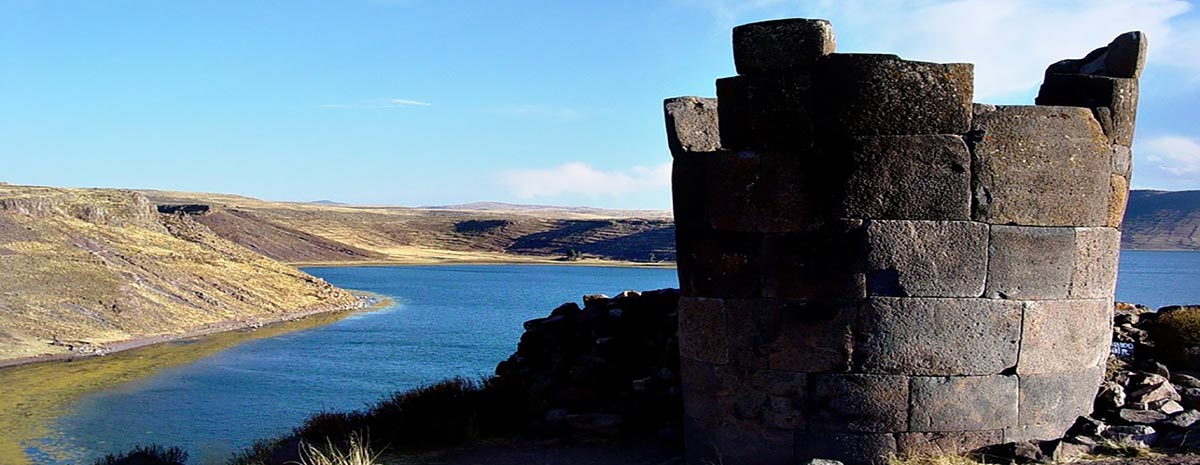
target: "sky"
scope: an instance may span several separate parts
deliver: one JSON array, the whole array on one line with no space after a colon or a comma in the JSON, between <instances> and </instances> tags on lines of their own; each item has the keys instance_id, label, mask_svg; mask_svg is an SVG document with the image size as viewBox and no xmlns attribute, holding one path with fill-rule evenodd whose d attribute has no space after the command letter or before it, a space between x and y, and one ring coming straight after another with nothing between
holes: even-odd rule
<instances>
[{"instance_id":1,"label":"sky","mask_svg":"<svg viewBox=\"0 0 1200 465\"><path fill-rule=\"evenodd\" d=\"M593 1L405 0L0 0L0 182L34 185L137 188L230 193L275 200L423 206L485 201L633 209L669 209L669 161L661 105L664 98L685 95L714 96L714 79L734 75L730 29L737 24L786 17L825 18L833 22L839 51L896 53L910 60L976 63L976 102L1030 105L1046 65L1064 58L1078 58L1129 29L1145 31L1151 46L1141 89L1132 187L1171 190L1200 189L1200 13L1193 2L1178 0L923 0L906 1L804 0L597 0Z\"/></svg>"}]
</instances>

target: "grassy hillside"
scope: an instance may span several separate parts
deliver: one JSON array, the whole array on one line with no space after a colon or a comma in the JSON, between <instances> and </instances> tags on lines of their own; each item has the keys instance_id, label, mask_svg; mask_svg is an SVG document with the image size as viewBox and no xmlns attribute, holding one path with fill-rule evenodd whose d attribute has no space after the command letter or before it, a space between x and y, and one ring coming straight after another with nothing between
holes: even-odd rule
<instances>
[{"instance_id":1,"label":"grassy hillside","mask_svg":"<svg viewBox=\"0 0 1200 465\"><path fill-rule=\"evenodd\" d=\"M486 204L428 208L370 207L335 204L270 202L238 196L152 191L142 191L158 205L202 204L210 207L207 212L191 217L223 237L269 257L289 263L342 263L365 262L426 263L465 262L551 262L563 257L573 248L587 257L628 262L674 261L674 228L669 212L647 211L611 211L592 209L535 208L497 204Z\"/></svg>"},{"instance_id":2,"label":"grassy hillside","mask_svg":"<svg viewBox=\"0 0 1200 465\"><path fill-rule=\"evenodd\" d=\"M1131 191L1123 228L1122 247L1129 249L1177 249L1200 250L1200 191L1179 191L1175 192L1140 190Z\"/></svg>"},{"instance_id":3,"label":"grassy hillside","mask_svg":"<svg viewBox=\"0 0 1200 465\"><path fill-rule=\"evenodd\" d=\"M83 354L104 349L99 345L206 330L240 321L246 323L270 320L290 313L349 305L355 301L352 295L295 269L266 258L222 238L184 215L161 215L143 195L129 191L94 189L63 189L0 185L0 361L42 355Z\"/></svg>"}]
</instances>

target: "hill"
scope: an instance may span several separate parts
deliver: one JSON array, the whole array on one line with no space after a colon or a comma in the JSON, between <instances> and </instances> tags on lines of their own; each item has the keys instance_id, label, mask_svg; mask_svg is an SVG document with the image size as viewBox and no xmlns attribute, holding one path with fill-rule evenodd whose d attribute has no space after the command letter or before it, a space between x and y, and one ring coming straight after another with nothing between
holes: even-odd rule
<instances>
[{"instance_id":1,"label":"hill","mask_svg":"<svg viewBox=\"0 0 1200 465\"><path fill-rule=\"evenodd\" d=\"M424 208L337 205L308 203L271 202L237 196L156 191L141 191L164 210L187 205L202 205L209 208L190 217L224 238L279 261L296 264L494 262L557 262L573 249L590 258L622 262L674 261L674 226L668 211L615 211L586 208L537 207L490 203Z\"/></svg>"},{"instance_id":2,"label":"hill","mask_svg":"<svg viewBox=\"0 0 1200 465\"><path fill-rule=\"evenodd\" d=\"M1173 192L1145 190L1133 190L1130 195L1123 228L1122 247L1126 249L1172 249L1200 250L1200 191L1179 191Z\"/></svg>"},{"instance_id":3,"label":"hill","mask_svg":"<svg viewBox=\"0 0 1200 465\"><path fill-rule=\"evenodd\" d=\"M295 269L269 259L222 238L184 214L160 214L145 196L129 191L103 189L69 189L0 185L0 361L31 357L92 353L105 350L105 345L234 327L301 313L353 305L354 296Z\"/></svg>"}]
</instances>

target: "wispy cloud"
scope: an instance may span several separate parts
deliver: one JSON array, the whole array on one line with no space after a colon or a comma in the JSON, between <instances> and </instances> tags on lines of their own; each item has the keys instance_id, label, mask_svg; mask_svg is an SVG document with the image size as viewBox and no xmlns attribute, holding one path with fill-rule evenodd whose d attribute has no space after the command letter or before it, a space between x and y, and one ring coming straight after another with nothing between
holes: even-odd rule
<instances>
[{"instance_id":1,"label":"wispy cloud","mask_svg":"<svg viewBox=\"0 0 1200 465\"><path fill-rule=\"evenodd\" d=\"M514 196L524 199L539 197L550 197L567 194L576 194L597 197L616 197L640 191L669 187L671 177L671 163L650 167L636 166L628 170L603 171L583 162L572 162L545 169L512 170L499 173L497 183L510 190Z\"/></svg>"},{"instance_id":2,"label":"wispy cloud","mask_svg":"<svg viewBox=\"0 0 1200 465\"><path fill-rule=\"evenodd\" d=\"M1081 57L1093 49L1106 44L1118 34L1131 30L1144 30L1151 42L1150 61L1157 65L1200 71L1200 58L1197 25L1178 18L1193 6L1183 0L1065 0L1050 2L1039 0L935 0L931 1L799 0L679 0L709 10L724 29L739 23L784 16L824 18L831 20L839 37L839 50L848 51L897 53L909 59L945 62L971 62L976 64L976 95L982 99L1010 97L1036 88L1047 65L1061 59Z\"/></svg>"},{"instance_id":3,"label":"wispy cloud","mask_svg":"<svg viewBox=\"0 0 1200 465\"><path fill-rule=\"evenodd\" d=\"M336 103L322 104L317 107L322 108L355 109L377 109L414 106L419 107L427 107L433 104L421 101L407 99L393 98L384 98L382 99L373 99L363 100L352 103Z\"/></svg>"},{"instance_id":4,"label":"wispy cloud","mask_svg":"<svg viewBox=\"0 0 1200 465\"><path fill-rule=\"evenodd\" d=\"M490 112L501 115L526 118L549 119L558 119L567 120L580 118L584 116L583 112L575 108L563 106L535 104L520 105L504 107L498 107L489 109Z\"/></svg>"},{"instance_id":5,"label":"wispy cloud","mask_svg":"<svg viewBox=\"0 0 1200 465\"><path fill-rule=\"evenodd\" d=\"M1197 139L1181 136L1162 136L1143 141L1139 148L1146 154L1145 160L1154 164L1159 168L1174 175L1189 179L1200 177L1200 143Z\"/></svg>"}]
</instances>

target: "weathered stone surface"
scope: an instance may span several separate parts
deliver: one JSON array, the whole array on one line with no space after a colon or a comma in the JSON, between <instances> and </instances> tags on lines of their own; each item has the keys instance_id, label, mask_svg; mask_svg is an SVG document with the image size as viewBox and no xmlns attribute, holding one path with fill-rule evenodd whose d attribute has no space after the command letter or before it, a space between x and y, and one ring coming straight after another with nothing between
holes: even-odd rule
<instances>
[{"instance_id":1,"label":"weathered stone surface","mask_svg":"<svg viewBox=\"0 0 1200 465\"><path fill-rule=\"evenodd\" d=\"M827 372L843 372L849 370L852 345L851 327L859 312L859 304L831 301L793 301L769 300L728 300L728 330L731 348L731 360L740 366L816 373Z\"/></svg>"},{"instance_id":2,"label":"weathered stone surface","mask_svg":"<svg viewBox=\"0 0 1200 465\"><path fill-rule=\"evenodd\" d=\"M1136 31L1122 34L1105 47L1094 50L1082 59L1074 59L1062 60L1049 66L1046 72L1047 76L1055 74L1080 74L1126 78L1139 78L1145 62L1147 41L1144 34Z\"/></svg>"},{"instance_id":3,"label":"weathered stone surface","mask_svg":"<svg viewBox=\"0 0 1200 465\"><path fill-rule=\"evenodd\" d=\"M1075 254L1071 288L1069 294L1070 298L1111 298L1115 289L1120 245L1120 232L1111 228L1075 228Z\"/></svg>"},{"instance_id":4,"label":"weathered stone surface","mask_svg":"<svg viewBox=\"0 0 1200 465\"><path fill-rule=\"evenodd\" d=\"M836 49L832 25L826 20L793 18L752 23L738 26L733 28L733 50L735 67L738 73L743 75L776 72L807 72L818 58L831 53Z\"/></svg>"},{"instance_id":5,"label":"weathered stone surface","mask_svg":"<svg viewBox=\"0 0 1200 465\"><path fill-rule=\"evenodd\" d=\"M695 153L713 152L720 149L720 137L717 116L717 99L688 96L665 99L664 106L668 146L673 156L677 157Z\"/></svg>"},{"instance_id":6,"label":"weathered stone surface","mask_svg":"<svg viewBox=\"0 0 1200 465\"><path fill-rule=\"evenodd\" d=\"M729 339L727 333L727 314L724 302L719 299L687 297L680 297L678 308L678 332L680 352L681 356L705 362L722 364L729 362Z\"/></svg>"},{"instance_id":7,"label":"weathered stone surface","mask_svg":"<svg viewBox=\"0 0 1200 465\"><path fill-rule=\"evenodd\" d=\"M708 220L706 212L707 196L706 176L704 171L707 161L702 157L679 157L673 161L672 176L672 196L675 225L675 239L677 270L682 292L694 295L695 290L693 286L695 268L705 266L695 261L698 255L699 240L703 239L708 228Z\"/></svg>"},{"instance_id":8,"label":"weathered stone surface","mask_svg":"<svg viewBox=\"0 0 1200 465\"><path fill-rule=\"evenodd\" d=\"M1108 110L1096 113L1104 132L1112 143L1130 147L1133 139L1138 98L1138 83L1136 79L1132 79L1072 74L1047 75L1036 99L1037 105L1055 105Z\"/></svg>"},{"instance_id":9,"label":"weathered stone surface","mask_svg":"<svg viewBox=\"0 0 1200 465\"><path fill-rule=\"evenodd\" d=\"M1017 299L1063 299L1068 297L1074 272L1075 228L1055 228L993 225L990 229L989 260L985 295L990 298Z\"/></svg>"},{"instance_id":10,"label":"weathered stone surface","mask_svg":"<svg viewBox=\"0 0 1200 465\"><path fill-rule=\"evenodd\" d=\"M1133 445L1142 448L1147 448L1154 444L1158 437L1157 431L1152 427L1145 425L1120 425L1111 427L1102 432L1102 437L1123 444Z\"/></svg>"},{"instance_id":11,"label":"weathered stone surface","mask_svg":"<svg viewBox=\"0 0 1200 465\"><path fill-rule=\"evenodd\" d=\"M710 465L716 463L742 464L793 465L795 449L795 435L794 431L766 428L749 422L731 421L715 426L705 425L685 417L684 422L684 432L686 456L688 465Z\"/></svg>"},{"instance_id":12,"label":"weathered stone surface","mask_svg":"<svg viewBox=\"0 0 1200 465\"><path fill-rule=\"evenodd\" d=\"M1019 361L1017 365L1017 374L1034 374L1076 372L1081 369L1101 366L1107 358L1110 348L1112 333L1112 305L1110 300L1104 299L1086 300L1052 300L1027 302L1025 306Z\"/></svg>"},{"instance_id":13,"label":"weathered stone surface","mask_svg":"<svg viewBox=\"0 0 1200 465\"><path fill-rule=\"evenodd\" d=\"M889 375L846 374L842 375L820 375L809 378L812 384L810 428L821 431L840 432L894 432L905 431L908 425L908 411L909 385L907 377Z\"/></svg>"},{"instance_id":14,"label":"weathered stone surface","mask_svg":"<svg viewBox=\"0 0 1200 465\"><path fill-rule=\"evenodd\" d=\"M761 295L761 255L762 241L760 236L748 233L703 230L687 232L679 231L677 236L680 283L682 295L708 297L755 297ZM686 267L686 272L681 270Z\"/></svg>"},{"instance_id":15,"label":"weathered stone surface","mask_svg":"<svg viewBox=\"0 0 1200 465\"><path fill-rule=\"evenodd\" d=\"M1152 425L1164 421L1169 417L1165 414L1157 411L1151 410L1120 409L1117 416L1122 420L1134 424L1141 424Z\"/></svg>"},{"instance_id":16,"label":"weathered stone surface","mask_svg":"<svg viewBox=\"0 0 1200 465\"><path fill-rule=\"evenodd\" d=\"M988 376L921 377L912 377L909 430L916 432L997 430L1011 427L1016 424L1018 413L1018 382L1015 376L992 375Z\"/></svg>"},{"instance_id":17,"label":"weathered stone surface","mask_svg":"<svg viewBox=\"0 0 1200 465\"><path fill-rule=\"evenodd\" d=\"M1000 106L994 111L976 116L973 126L977 136L974 146L973 175L975 179L976 220L996 224L1010 224L1036 226L1103 226L1107 224L1107 206L1111 189L1109 176L1111 163L1109 142L1089 110L1082 108L1027 106Z\"/></svg>"},{"instance_id":18,"label":"weathered stone surface","mask_svg":"<svg viewBox=\"0 0 1200 465\"><path fill-rule=\"evenodd\" d=\"M806 74L771 74L767 75L741 76L718 79L716 85L719 102L721 147L732 150L789 149L805 149L812 146L814 134L811 109L812 89L811 77Z\"/></svg>"},{"instance_id":19,"label":"weathered stone surface","mask_svg":"<svg viewBox=\"0 0 1200 465\"><path fill-rule=\"evenodd\" d=\"M814 231L786 234L770 234L763 239L763 297L799 299L850 299L866 297L865 272L865 229L860 221L849 220Z\"/></svg>"},{"instance_id":20,"label":"weathered stone surface","mask_svg":"<svg viewBox=\"0 0 1200 465\"><path fill-rule=\"evenodd\" d=\"M1016 365L1022 305L1018 302L988 299L871 297L864 308L855 333L855 360L857 369L865 372L939 376L996 374Z\"/></svg>"},{"instance_id":21,"label":"weathered stone surface","mask_svg":"<svg viewBox=\"0 0 1200 465\"><path fill-rule=\"evenodd\" d=\"M848 179L840 205L840 216L850 218L947 220L967 220L971 218L970 154L962 138L955 135L922 135L918 136L867 136L851 138L835 152L845 153L852 161Z\"/></svg>"},{"instance_id":22,"label":"weathered stone surface","mask_svg":"<svg viewBox=\"0 0 1200 465\"><path fill-rule=\"evenodd\" d=\"M1108 209L1108 215L1107 226L1114 228L1120 228L1123 220L1127 204L1129 192L1129 186L1126 177L1114 174L1111 177L1111 194Z\"/></svg>"},{"instance_id":23,"label":"weathered stone surface","mask_svg":"<svg viewBox=\"0 0 1200 465\"><path fill-rule=\"evenodd\" d=\"M897 449L900 456L935 456L956 455L990 445L1002 443L1004 439L1003 430L972 431L934 432L900 433L896 435Z\"/></svg>"},{"instance_id":24,"label":"weathered stone surface","mask_svg":"<svg viewBox=\"0 0 1200 465\"><path fill-rule=\"evenodd\" d=\"M821 61L814 76L813 90L816 98L815 119L823 134L872 135L944 134L962 134L968 131L971 119L971 101L973 93L973 64L941 64L902 60L894 55L868 54L835 54Z\"/></svg>"},{"instance_id":25,"label":"weathered stone surface","mask_svg":"<svg viewBox=\"0 0 1200 465\"><path fill-rule=\"evenodd\" d=\"M756 370L728 365L716 365L684 358L681 361L682 386L685 409L689 417L703 424L715 426L731 419L749 422L770 428L789 429L802 429L807 424L804 410L806 395L807 375L803 373L768 370Z\"/></svg>"},{"instance_id":26,"label":"weathered stone surface","mask_svg":"<svg viewBox=\"0 0 1200 465\"><path fill-rule=\"evenodd\" d=\"M934 221L872 220L867 225L868 259L867 257L868 294L880 296L978 297L984 292L984 283L987 272L988 228L986 224L963 221Z\"/></svg>"},{"instance_id":27,"label":"weathered stone surface","mask_svg":"<svg viewBox=\"0 0 1200 465\"><path fill-rule=\"evenodd\" d=\"M1008 440L1052 439L1061 437L1074 423L1077 417L1087 415L1091 410L1094 396L1103 376L1103 367L1094 367L1077 371L1049 374L1020 375L1020 410L1017 427L1010 430Z\"/></svg>"},{"instance_id":28,"label":"weathered stone surface","mask_svg":"<svg viewBox=\"0 0 1200 465\"><path fill-rule=\"evenodd\" d=\"M1132 150L1128 147L1115 144L1111 146L1112 150L1112 165L1113 173L1119 175L1123 176L1127 179L1132 175Z\"/></svg>"},{"instance_id":29,"label":"weathered stone surface","mask_svg":"<svg viewBox=\"0 0 1200 465\"><path fill-rule=\"evenodd\" d=\"M895 436L890 434L822 433L797 432L796 437L796 458L800 461L810 460L816 458L827 458L841 461L848 465L882 465L887 463L886 457L897 452Z\"/></svg>"},{"instance_id":30,"label":"weathered stone surface","mask_svg":"<svg viewBox=\"0 0 1200 465\"><path fill-rule=\"evenodd\" d=\"M815 230L826 226L830 219L830 173L820 162L810 162L783 152L759 152L743 151L714 153L707 158L707 211L711 226L717 230L753 232L791 232Z\"/></svg>"}]
</instances>

